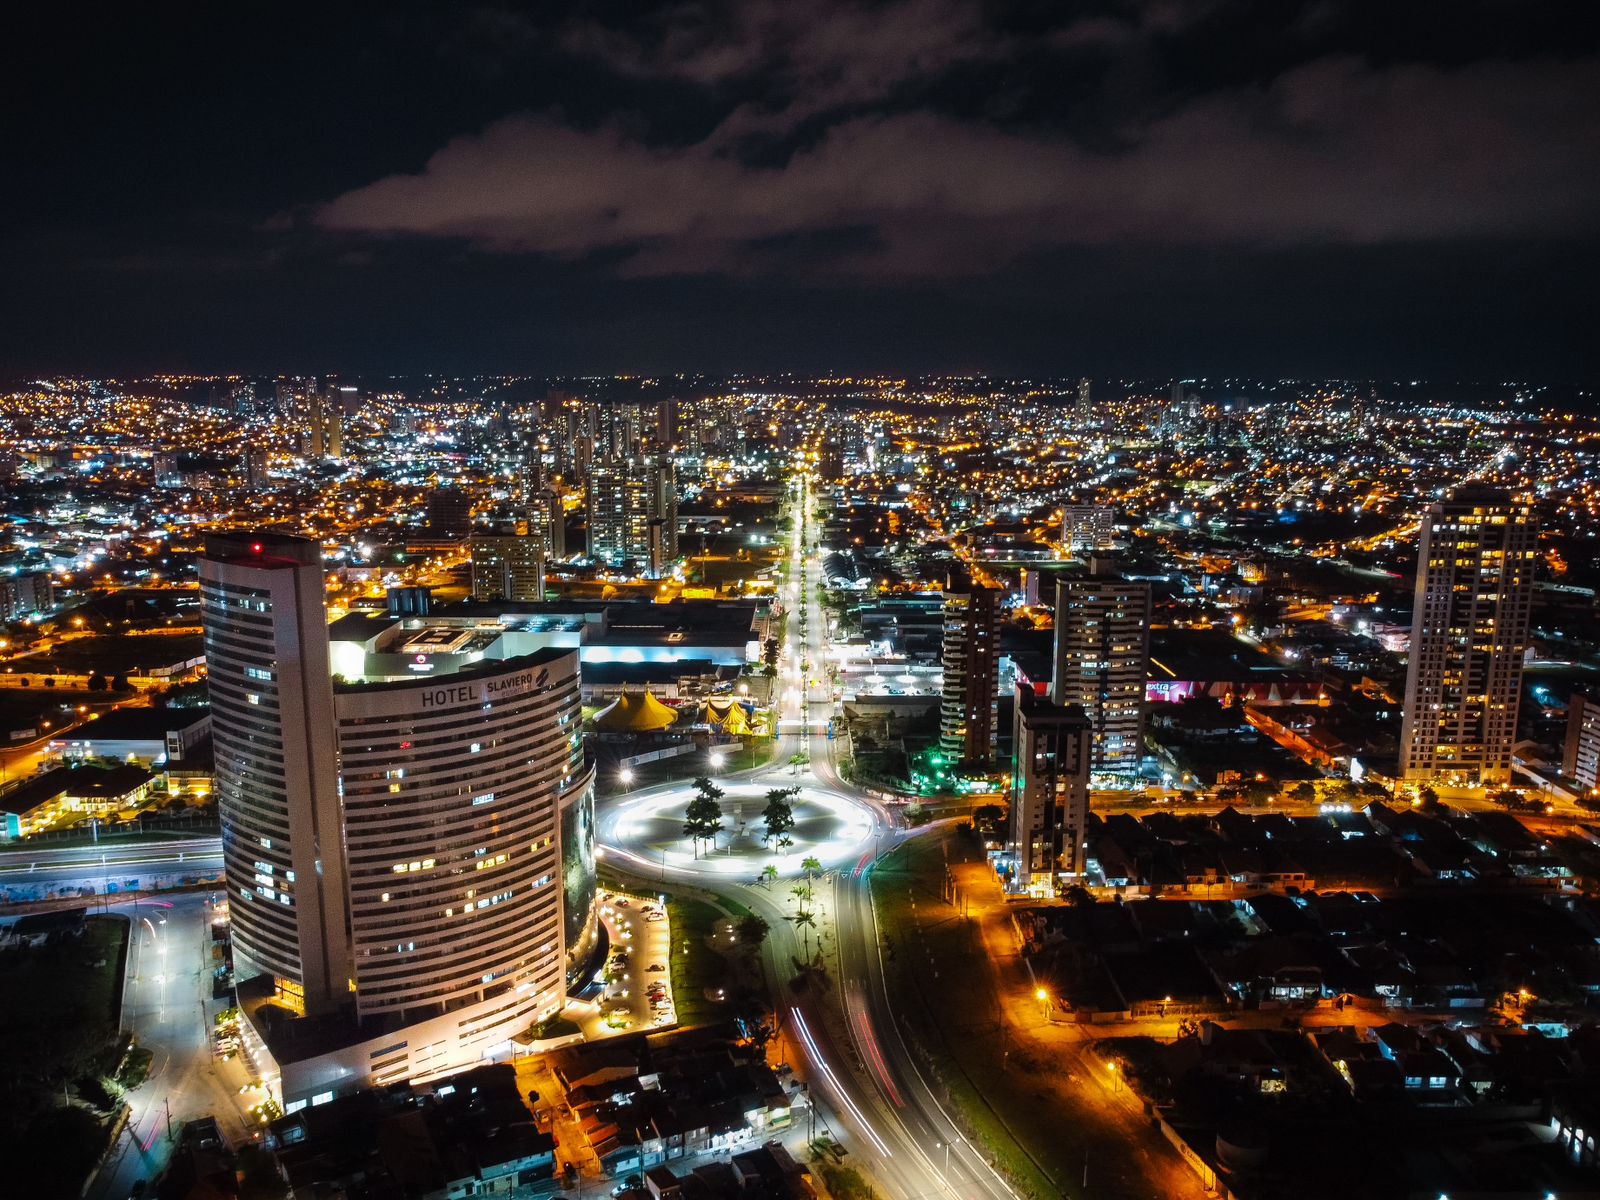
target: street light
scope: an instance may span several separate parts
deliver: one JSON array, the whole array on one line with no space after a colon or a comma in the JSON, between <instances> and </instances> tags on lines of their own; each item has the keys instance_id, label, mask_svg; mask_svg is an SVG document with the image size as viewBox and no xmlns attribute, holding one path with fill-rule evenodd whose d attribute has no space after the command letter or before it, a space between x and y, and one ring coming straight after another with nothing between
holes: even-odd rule
<instances>
[{"instance_id":1,"label":"street light","mask_svg":"<svg viewBox=\"0 0 1600 1200\"><path fill-rule=\"evenodd\" d=\"M634 777L634 773L630 767L623 767L619 772L619 780L625 785L630 784Z\"/></svg>"}]
</instances>

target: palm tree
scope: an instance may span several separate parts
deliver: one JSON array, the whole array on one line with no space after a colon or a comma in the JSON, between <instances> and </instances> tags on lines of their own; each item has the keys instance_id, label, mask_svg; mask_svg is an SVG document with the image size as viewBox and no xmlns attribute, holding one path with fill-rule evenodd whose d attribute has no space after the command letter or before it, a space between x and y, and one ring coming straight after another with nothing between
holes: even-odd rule
<instances>
[{"instance_id":1,"label":"palm tree","mask_svg":"<svg viewBox=\"0 0 1600 1200\"><path fill-rule=\"evenodd\" d=\"M815 919L810 912L802 910L791 919L798 930L802 931L803 943L803 956L810 961L809 942L810 931L815 925Z\"/></svg>"},{"instance_id":2,"label":"palm tree","mask_svg":"<svg viewBox=\"0 0 1600 1200\"><path fill-rule=\"evenodd\" d=\"M764 886L769 886L779 878L779 872L776 864L768 864L762 871L760 877Z\"/></svg>"}]
</instances>

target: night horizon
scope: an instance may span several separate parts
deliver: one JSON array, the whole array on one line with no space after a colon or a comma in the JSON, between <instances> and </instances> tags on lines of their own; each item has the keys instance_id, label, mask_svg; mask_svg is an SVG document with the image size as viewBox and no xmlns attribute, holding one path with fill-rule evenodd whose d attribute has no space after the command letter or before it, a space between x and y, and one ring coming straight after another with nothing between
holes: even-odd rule
<instances>
[{"instance_id":1,"label":"night horizon","mask_svg":"<svg viewBox=\"0 0 1600 1200\"><path fill-rule=\"evenodd\" d=\"M6 137L15 186L3 197L9 265L0 371L8 375L208 373L922 372L1179 377L1528 379L1588 383L1600 372L1584 329L1600 255L1596 240L1600 23L1587 5L1467 3L1442 20L1360 5L1114 2L1058 12L1048 6L905 0L890 4L576 5L531 15L511 6L331 13L311 27L226 16L109 15L87 28L35 11L10 43Z\"/></svg>"}]
</instances>

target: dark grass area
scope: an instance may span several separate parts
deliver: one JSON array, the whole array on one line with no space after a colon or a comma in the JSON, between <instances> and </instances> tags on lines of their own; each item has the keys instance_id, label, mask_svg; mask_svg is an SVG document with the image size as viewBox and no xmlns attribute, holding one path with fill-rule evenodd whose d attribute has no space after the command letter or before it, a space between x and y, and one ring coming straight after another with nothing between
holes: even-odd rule
<instances>
[{"instance_id":1,"label":"dark grass area","mask_svg":"<svg viewBox=\"0 0 1600 1200\"><path fill-rule=\"evenodd\" d=\"M36 949L8 951L0 963L0 1062L5 1064L6 1087L0 1089L0 1156L7 1164L9 1194L47 1199L76 1194L103 1147L106 1116L85 1106L83 1100L107 1101L102 1088L81 1083L115 1067L107 1058L121 1055L117 1040L117 1008L128 926L124 920L91 917L81 938L64 938Z\"/></svg>"},{"instance_id":2,"label":"dark grass area","mask_svg":"<svg viewBox=\"0 0 1600 1200\"><path fill-rule=\"evenodd\" d=\"M707 1000L704 993L706 988L726 985L727 970L725 960L706 943L716 923L724 914L708 902L687 897L671 896L666 904L673 943L669 962L674 1002L679 1025L690 1026L709 1023L722 1018L722 1006Z\"/></svg>"},{"instance_id":3,"label":"dark grass area","mask_svg":"<svg viewBox=\"0 0 1600 1200\"><path fill-rule=\"evenodd\" d=\"M1041 1198L1078 1194L1058 1185L1018 1144L1017 1135L1027 1137L1035 1153L1052 1142L1051 1125L1036 1118L1019 1127L1012 1119L1038 1112L1037 1098L1018 1086L1020 1080L1002 1079L1003 1047L997 1005L988 974L977 960L982 951L977 929L941 902L940 889L944 860L939 837L913 838L873 869L872 879L874 904L885 949L886 980L896 1009L910 1023L915 1040L925 1053L923 1061L957 1107L968 1129L1022 1194ZM1061 1179L1071 1178L1065 1164L1044 1159Z\"/></svg>"},{"instance_id":4,"label":"dark grass area","mask_svg":"<svg viewBox=\"0 0 1600 1200\"><path fill-rule=\"evenodd\" d=\"M138 669L148 670L168 666L200 656L203 652L203 639L199 633L190 634L129 636L110 635L78 639L54 646L38 654L15 660L16 670L36 674L86 674L98 671L105 675L122 674Z\"/></svg>"}]
</instances>

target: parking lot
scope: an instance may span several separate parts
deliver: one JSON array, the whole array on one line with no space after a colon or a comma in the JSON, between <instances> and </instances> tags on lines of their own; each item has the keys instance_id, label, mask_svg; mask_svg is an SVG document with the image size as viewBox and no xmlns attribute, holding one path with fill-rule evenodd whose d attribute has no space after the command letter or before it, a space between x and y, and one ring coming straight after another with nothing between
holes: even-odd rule
<instances>
[{"instance_id":1,"label":"parking lot","mask_svg":"<svg viewBox=\"0 0 1600 1200\"><path fill-rule=\"evenodd\" d=\"M593 1012L578 1021L587 1041L639 1029L664 1028L676 1023L676 1011L672 993L669 957L671 943L669 921L658 896L606 891L601 898L601 918L610 936L610 951L605 970L606 984Z\"/></svg>"}]
</instances>

